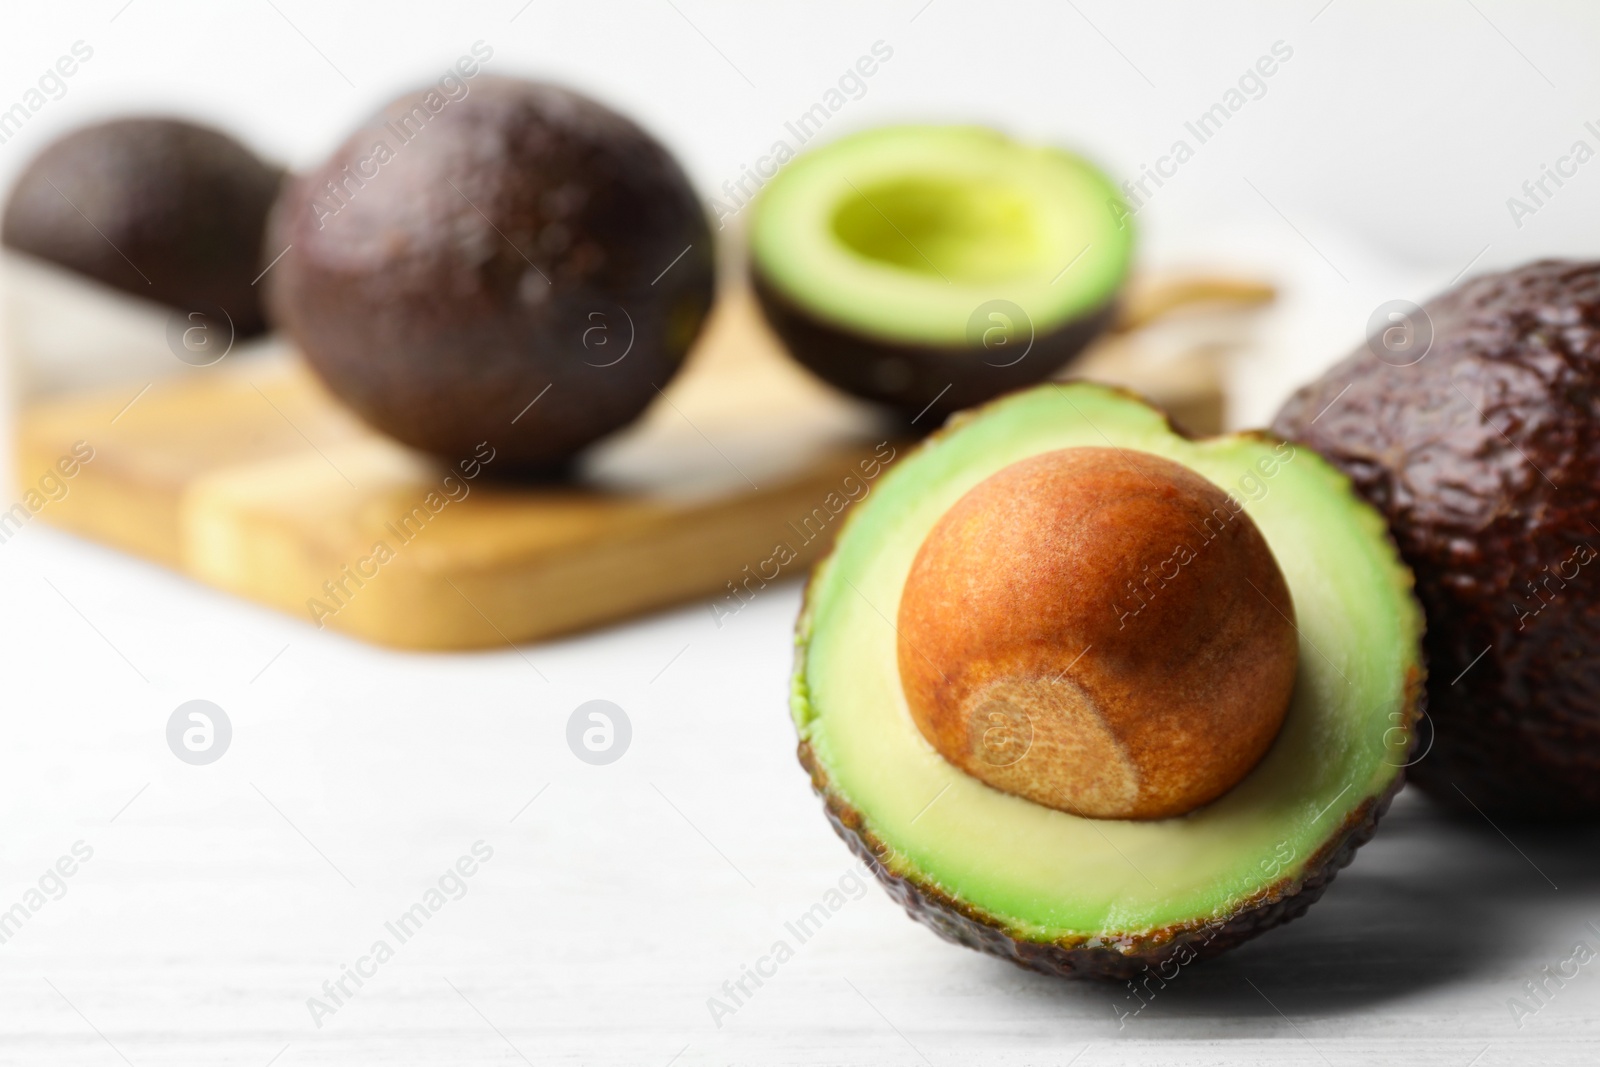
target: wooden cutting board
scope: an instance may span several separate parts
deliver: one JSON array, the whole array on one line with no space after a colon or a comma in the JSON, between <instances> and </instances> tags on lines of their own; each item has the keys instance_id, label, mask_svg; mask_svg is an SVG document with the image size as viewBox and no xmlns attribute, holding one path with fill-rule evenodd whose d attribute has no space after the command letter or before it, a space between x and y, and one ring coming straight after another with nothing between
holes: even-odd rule
<instances>
[{"instance_id":1,"label":"wooden cutting board","mask_svg":"<svg viewBox=\"0 0 1600 1067\"><path fill-rule=\"evenodd\" d=\"M763 583L798 576L824 551L853 499L866 494L886 463L908 447L867 408L819 383L784 356L742 287L724 294L686 368L637 424L594 450L570 485L520 486L494 483L492 459L470 479L373 433L340 407L288 350L229 360L134 390L54 398L27 406L18 418L17 473L27 507L52 524L181 570L203 582L380 644L421 649L468 649L544 638L700 598L720 623ZM1140 388L1195 432L1215 432L1223 417L1218 357L1271 288L1245 281L1193 278L1144 283L1132 290L1122 326L1075 365L1071 373Z\"/></svg>"}]
</instances>

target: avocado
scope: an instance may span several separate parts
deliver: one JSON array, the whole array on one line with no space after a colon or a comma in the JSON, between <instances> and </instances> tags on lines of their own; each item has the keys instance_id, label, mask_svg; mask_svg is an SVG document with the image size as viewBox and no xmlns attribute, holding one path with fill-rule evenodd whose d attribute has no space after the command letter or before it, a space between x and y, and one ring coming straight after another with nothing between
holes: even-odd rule
<instances>
[{"instance_id":1,"label":"avocado","mask_svg":"<svg viewBox=\"0 0 1600 1067\"><path fill-rule=\"evenodd\" d=\"M1410 772L1419 787L1448 804L1494 816L1581 820L1600 816L1600 567L1595 567L1600 536L1600 262L1543 261L1471 279L1394 324L1288 400L1275 420L1275 430L1321 451L1389 521L1428 617L1429 709L1435 743Z\"/></svg>"},{"instance_id":2,"label":"avocado","mask_svg":"<svg viewBox=\"0 0 1600 1067\"><path fill-rule=\"evenodd\" d=\"M454 460L488 440L511 468L546 471L637 416L679 368L712 303L713 251L708 222L682 170L664 148L636 124L594 101L550 85L486 75L461 84L453 100L432 88L402 96L344 142L327 161L292 184L273 213L277 242L294 247L271 277L271 304L284 328L331 390L372 426L408 445Z\"/></svg>"},{"instance_id":3,"label":"avocado","mask_svg":"<svg viewBox=\"0 0 1600 1067\"><path fill-rule=\"evenodd\" d=\"M836 387L935 426L946 414L1047 378L1075 356L1113 320L1117 296L1129 268L1133 242L1130 213L1112 182L1089 162L1063 150L1027 145L981 127L905 125L864 131L808 153L789 164L761 190L751 224L751 270L754 287L767 319L794 358Z\"/></svg>"},{"instance_id":4,"label":"avocado","mask_svg":"<svg viewBox=\"0 0 1600 1067\"><path fill-rule=\"evenodd\" d=\"M79 129L50 144L31 161L16 181L0 224L0 240L9 247L79 273L118 290L183 310L214 315L219 307L233 323L233 336L241 339L264 332L268 325L254 281L263 267L263 229L283 174L225 133L181 120L127 117Z\"/></svg>"},{"instance_id":5,"label":"avocado","mask_svg":"<svg viewBox=\"0 0 1600 1067\"><path fill-rule=\"evenodd\" d=\"M799 620L791 702L801 756L834 827L909 913L946 938L1046 973L1118 979L1212 955L1304 913L1367 838L1401 784L1423 686L1420 607L1380 516L1317 454L1258 432L1190 440L1143 400L1107 386L1077 383L1037 385L957 416L892 468L846 522L830 555L814 570Z\"/></svg>"}]
</instances>

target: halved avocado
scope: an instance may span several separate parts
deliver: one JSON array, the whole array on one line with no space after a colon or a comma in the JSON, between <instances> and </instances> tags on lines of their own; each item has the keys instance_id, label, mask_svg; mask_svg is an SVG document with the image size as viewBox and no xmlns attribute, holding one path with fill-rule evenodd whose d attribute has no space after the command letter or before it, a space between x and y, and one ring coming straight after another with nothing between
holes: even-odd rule
<instances>
[{"instance_id":1,"label":"halved avocado","mask_svg":"<svg viewBox=\"0 0 1600 1067\"><path fill-rule=\"evenodd\" d=\"M1133 239L1129 213L1113 183L1089 162L1066 151L1020 143L981 127L896 126L859 133L804 155L789 165L761 191L752 222L752 275L765 314L794 357L824 379L845 390L916 417L931 406L930 426L945 414L1048 377L1085 347L1113 319L1115 299L1129 268Z\"/></svg>"},{"instance_id":2,"label":"halved avocado","mask_svg":"<svg viewBox=\"0 0 1600 1067\"><path fill-rule=\"evenodd\" d=\"M1145 967L1209 956L1302 914L1370 835L1401 782L1422 695L1421 617L1411 580L1378 514L1354 495L1346 478L1310 450L1256 432L1189 440L1158 411L1130 394L1095 384L1037 386L958 417L890 470L857 509L813 575L799 621L791 704L800 739L799 752L835 828L913 917L949 939L1049 974L1130 978ZM1299 659L1281 728L1263 757L1222 795L1180 816L1147 819L1082 817L991 786L948 762L918 728L902 684L903 592L924 543L958 503L1020 463L1076 450L1173 463L1227 494L1264 538L1293 602L1281 624L1295 627ZM1063 663L1081 653L1073 647L1057 650ZM1007 564L1022 583L1030 571Z\"/></svg>"}]
</instances>

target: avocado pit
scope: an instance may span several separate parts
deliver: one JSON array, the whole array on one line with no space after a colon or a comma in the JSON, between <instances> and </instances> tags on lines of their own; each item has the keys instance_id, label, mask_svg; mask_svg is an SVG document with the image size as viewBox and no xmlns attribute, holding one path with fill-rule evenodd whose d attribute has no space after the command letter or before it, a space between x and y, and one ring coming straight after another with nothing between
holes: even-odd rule
<instances>
[{"instance_id":1,"label":"avocado pit","mask_svg":"<svg viewBox=\"0 0 1600 1067\"><path fill-rule=\"evenodd\" d=\"M1069 813L1091 818L1156 819L1187 813L1227 792L1257 764L1276 737L1290 702L1298 664L1298 640L1288 586L1264 538L1239 503L1197 473L1171 460L1127 449L1078 447L1043 453L1005 467L968 491L934 526L914 558L899 606L897 658L902 688L919 731L948 762L997 789Z\"/></svg>"}]
</instances>

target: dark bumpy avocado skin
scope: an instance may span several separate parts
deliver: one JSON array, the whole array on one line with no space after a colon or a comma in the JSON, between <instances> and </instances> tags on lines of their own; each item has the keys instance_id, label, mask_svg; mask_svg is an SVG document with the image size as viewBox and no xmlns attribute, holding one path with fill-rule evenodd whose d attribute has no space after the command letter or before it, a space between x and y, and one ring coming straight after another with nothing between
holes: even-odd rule
<instances>
[{"instance_id":1,"label":"dark bumpy avocado skin","mask_svg":"<svg viewBox=\"0 0 1600 1067\"><path fill-rule=\"evenodd\" d=\"M0 227L0 240L15 249L78 272L120 290L185 310L225 309L239 338L262 332L267 326L254 280L262 268L263 230L283 174L224 133L180 121L160 119L122 119L80 129L43 149L17 180Z\"/></svg>"},{"instance_id":2,"label":"dark bumpy avocado skin","mask_svg":"<svg viewBox=\"0 0 1600 1067\"><path fill-rule=\"evenodd\" d=\"M402 97L344 143L325 164L293 184L274 215L279 244L295 246L273 275L272 305L280 320L333 391L373 426L414 447L456 459L488 439L508 462L495 468L547 469L637 416L678 369L711 304L714 254L707 220L683 173L664 148L632 122L594 102L550 85L483 76L468 83L469 95L438 107L412 141L401 141L394 125L404 116L427 111L428 90ZM384 162L373 159L380 143L393 155Z\"/></svg>"},{"instance_id":3,"label":"dark bumpy avocado skin","mask_svg":"<svg viewBox=\"0 0 1600 1067\"><path fill-rule=\"evenodd\" d=\"M1114 302L1036 336L1025 357L1008 366L991 365L982 349L897 343L868 337L824 321L783 295L753 266L753 285L765 316L791 355L823 380L851 394L891 407L929 430L937 426L951 413L978 404L1006 392L1042 381L1073 359L1111 324L1117 311ZM990 356L994 364L1010 360Z\"/></svg>"},{"instance_id":4,"label":"dark bumpy avocado skin","mask_svg":"<svg viewBox=\"0 0 1600 1067\"><path fill-rule=\"evenodd\" d=\"M1429 697L1435 737L1432 749L1410 772L1418 785L1447 803L1495 814L1553 818L1592 818L1600 814L1600 566L1593 566L1600 536L1600 264L1547 261L1470 281L1426 305L1435 336L1430 351L1413 367L1389 367L1364 347L1289 400L1274 429L1319 451L1348 474L1359 492L1387 516L1404 559L1413 568L1428 621Z\"/></svg>"}]
</instances>

